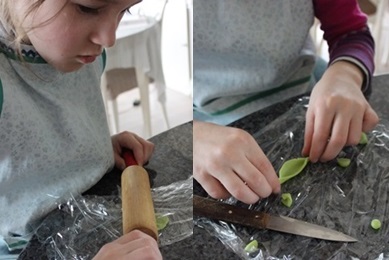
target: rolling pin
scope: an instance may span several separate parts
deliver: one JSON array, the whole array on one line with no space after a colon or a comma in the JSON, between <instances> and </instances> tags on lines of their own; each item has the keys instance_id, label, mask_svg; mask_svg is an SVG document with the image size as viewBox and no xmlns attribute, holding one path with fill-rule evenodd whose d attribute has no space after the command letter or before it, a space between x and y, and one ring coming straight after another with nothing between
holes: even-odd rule
<instances>
[{"instance_id":1,"label":"rolling pin","mask_svg":"<svg viewBox=\"0 0 389 260\"><path fill-rule=\"evenodd\" d=\"M158 241L158 234L153 203L151 194L149 178L147 171L143 167L138 165L131 150L125 150L123 153L123 157L125 161L127 168L122 172L121 179L122 210L123 226L123 234L124 234L137 229L149 235Z\"/></svg>"}]
</instances>

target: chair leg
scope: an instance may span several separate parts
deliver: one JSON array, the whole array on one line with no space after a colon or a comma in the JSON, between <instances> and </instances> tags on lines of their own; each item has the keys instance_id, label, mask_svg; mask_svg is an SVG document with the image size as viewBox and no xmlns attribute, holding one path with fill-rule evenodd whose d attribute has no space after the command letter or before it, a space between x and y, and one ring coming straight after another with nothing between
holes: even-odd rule
<instances>
[{"instance_id":1,"label":"chair leg","mask_svg":"<svg viewBox=\"0 0 389 260\"><path fill-rule=\"evenodd\" d=\"M143 117L146 136L145 138L147 138L151 137L151 122L150 115L149 94L149 80L147 76L141 69L136 68L136 76L139 89L140 93L141 102Z\"/></svg>"},{"instance_id":2,"label":"chair leg","mask_svg":"<svg viewBox=\"0 0 389 260\"><path fill-rule=\"evenodd\" d=\"M382 23L384 23L382 26L381 31L382 29L385 36L385 40L384 38L382 42L381 40L381 46L383 41L384 42L383 51L383 57L382 55L383 60L382 61L383 65L387 66L389 63L389 50L388 43L387 43L389 39L388 34L389 27L388 24L389 3L389 0L381 0L380 4L383 11L382 18Z\"/></svg>"},{"instance_id":3,"label":"chair leg","mask_svg":"<svg viewBox=\"0 0 389 260\"><path fill-rule=\"evenodd\" d=\"M383 59L382 46L380 46L382 39L382 35L383 25L382 25L387 6L387 1L389 0L380 0L382 1L378 1L377 11L375 15L375 19L374 21L372 34L376 44L375 62L376 64L380 64L384 61L381 60Z\"/></svg>"},{"instance_id":4,"label":"chair leg","mask_svg":"<svg viewBox=\"0 0 389 260\"><path fill-rule=\"evenodd\" d=\"M116 99L114 99L113 101L112 99L113 111L113 115L115 130L114 134L118 133L119 131L119 119L118 108L118 104Z\"/></svg>"},{"instance_id":5,"label":"chair leg","mask_svg":"<svg viewBox=\"0 0 389 260\"><path fill-rule=\"evenodd\" d=\"M109 107L108 103L110 102L108 96L107 83L106 79L106 75L107 74L103 73L101 79L101 87L103 102L104 104L107 121L109 128L111 134L115 134L118 129L115 129L115 122L112 123L112 119L113 115L109 112ZM113 120L115 120L114 118ZM113 114L113 111L112 112Z\"/></svg>"},{"instance_id":6,"label":"chair leg","mask_svg":"<svg viewBox=\"0 0 389 260\"><path fill-rule=\"evenodd\" d=\"M170 129L170 126L167 114L167 112L166 108L165 103L161 103L161 105L165 121L167 128L168 129Z\"/></svg>"}]
</instances>

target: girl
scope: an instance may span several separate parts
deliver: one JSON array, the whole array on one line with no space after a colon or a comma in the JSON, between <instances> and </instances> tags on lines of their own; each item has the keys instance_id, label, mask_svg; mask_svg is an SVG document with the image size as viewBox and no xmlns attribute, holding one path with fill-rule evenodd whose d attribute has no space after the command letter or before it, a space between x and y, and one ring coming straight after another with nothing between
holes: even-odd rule
<instances>
[{"instance_id":1,"label":"girl","mask_svg":"<svg viewBox=\"0 0 389 260\"><path fill-rule=\"evenodd\" d=\"M110 138L100 88L100 76L104 68L104 48L112 46L115 41L115 31L123 15L138 0L6 0L1 2L0 11L0 207L0 237L6 237L12 234L25 235L44 216L67 198L70 193L79 194L91 187L107 172L114 166L124 168L124 161L120 155L123 148L132 149L138 164L143 165L153 153L154 145L132 133L124 132ZM138 231L134 231L103 247L95 259L115 259L126 256L131 259L162 259L156 242L150 237Z\"/></svg>"},{"instance_id":2,"label":"girl","mask_svg":"<svg viewBox=\"0 0 389 260\"><path fill-rule=\"evenodd\" d=\"M367 25L367 18L361 11L356 0L297 0L293 1L271 0L232 0L218 1L196 0L194 4L194 31L193 35L194 57L194 105L195 109L193 129L194 141L194 176L209 194L216 198L225 198L231 195L246 203L253 203L264 197L280 191L280 183L271 164L252 136L243 130L223 126L262 108L308 92L309 88L315 85L310 95L310 100L306 115L305 139L302 154L308 157L311 162L326 162L336 157L344 146L358 144L362 131L370 131L378 122L378 117L365 98L370 90L370 82L374 67L374 42ZM330 62L321 78L312 76L316 58L314 47L308 36L315 17L320 20L325 39L329 45Z\"/></svg>"}]
</instances>

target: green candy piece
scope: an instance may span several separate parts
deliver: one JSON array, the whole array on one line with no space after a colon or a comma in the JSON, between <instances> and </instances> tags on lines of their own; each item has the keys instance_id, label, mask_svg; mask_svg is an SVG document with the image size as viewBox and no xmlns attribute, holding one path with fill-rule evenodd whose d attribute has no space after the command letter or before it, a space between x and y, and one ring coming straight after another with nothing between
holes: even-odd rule
<instances>
[{"instance_id":1,"label":"green candy piece","mask_svg":"<svg viewBox=\"0 0 389 260\"><path fill-rule=\"evenodd\" d=\"M348 158L337 158L337 162L339 166L344 167L344 168L349 166L351 162L352 161Z\"/></svg>"},{"instance_id":2,"label":"green candy piece","mask_svg":"<svg viewBox=\"0 0 389 260\"><path fill-rule=\"evenodd\" d=\"M299 174L305 167L309 161L308 157L304 158L299 158L291 159L287 161L284 163L279 171L279 179L281 184L282 184L292 178Z\"/></svg>"},{"instance_id":3,"label":"green candy piece","mask_svg":"<svg viewBox=\"0 0 389 260\"><path fill-rule=\"evenodd\" d=\"M156 220L157 230L160 231L164 229L168 225L169 221L169 219L167 215L156 215Z\"/></svg>"},{"instance_id":4,"label":"green candy piece","mask_svg":"<svg viewBox=\"0 0 389 260\"><path fill-rule=\"evenodd\" d=\"M287 207L291 207L291 206L293 202L293 201L292 197L290 193L283 193L281 196L281 200L282 204L283 204Z\"/></svg>"},{"instance_id":5,"label":"green candy piece","mask_svg":"<svg viewBox=\"0 0 389 260\"><path fill-rule=\"evenodd\" d=\"M374 219L370 222L372 223L370 224L373 229L377 230L381 228L381 221L378 219Z\"/></svg>"},{"instance_id":6,"label":"green candy piece","mask_svg":"<svg viewBox=\"0 0 389 260\"><path fill-rule=\"evenodd\" d=\"M360 139L359 144L367 144L368 143L368 139L366 133L362 132L361 138Z\"/></svg>"},{"instance_id":7,"label":"green candy piece","mask_svg":"<svg viewBox=\"0 0 389 260\"><path fill-rule=\"evenodd\" d=\"M258 244L257 240L253 240L247 244L244 249L244 251L248 252L246 253L251 253L257 251L258 249Z\"/></svg>"}]
</instances>

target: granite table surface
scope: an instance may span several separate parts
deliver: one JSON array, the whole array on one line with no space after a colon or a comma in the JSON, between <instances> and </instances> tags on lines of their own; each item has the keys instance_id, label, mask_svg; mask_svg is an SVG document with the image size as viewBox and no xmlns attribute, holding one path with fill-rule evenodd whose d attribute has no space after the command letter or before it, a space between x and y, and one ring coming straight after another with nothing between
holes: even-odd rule
<instances>
[{"instance_id":1,"label":"granite table surface","mask_svg":"<svg viewBox=\"0 0 389 260\"><path fill-rule=\"evenodd\" d=\"M145 167L151 178L152 186L155 187L166 185L179 180L186 180L192 173L193 146L192 127L192 122L188 122L151 138L150 140L156 144L155 152L151 160ZM203 260L208 259L238 259L237 255L228 249L216 238L203 229L194 225L193 236L176 243L160 248L164 259L199 259ZM231 126L241 128L253 134L290 109L299 98L294 98L289 100L254 113L246 117L231 124ZM369 100L372 106L381 118L389 120L389 75L374 76L372 81L373 91ZM117 187L120 182L120 174L115 174L109 173L104 176L102 180L84 194L105 195L110 195L117 191ZM34 237L25 251L21 254L19 259L46 259L42 250L41 245ZM205 193L195 180L194 183L194 193L204 195Z\"/></svg>"},{"instance_id":2,"label":"granite table surface","mask_svg":"<svg viewBox=\"0 0 389 260\"><path fill-rule=\"evenodd\" d=\"M240 259L239 257L220 242L216 237L211 235L205 230L197 226L194 227L193 244L193 259ZM254 134L290 109L299 98L293 98L285 102L280 103L254 113L231 124L231 126L243 129L252 134ZM372 92L369 98L369 102L380 118L380 119L389 120L389 74L383 74L385 75L374 76L372 80ZM195 180L194 187L194 193L199 195L206 196L205 192ZM320 256L316 256L314 259L321 259ZM310 257L304 259L313 259Z\"/></svg>"},{"instance_id":3,"label":"granite table surface","mask_svg":"<svg viewBox=\"0 0 389 260\"><path fill-rule=\"evenodd\" d=\"M155 144L155 150L153 155L149 162L144 167L149 174L151 185L153 187L165 186L177 181L186 180L192 175L192 122L188 122L148 139ZM94 186L82 195L100 195L98 196L114 195L118 193L118 187L120 184L121 171L115 169L108 173ZM191 255L193 241L193 237L188 237L180 241L160 248L164 259L187 259L188 254ZM27 247L20 255L18 259L48 259L44 249L36 237L33 237Z\"/></svg>"}]
</instances>

